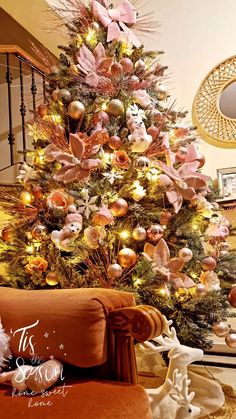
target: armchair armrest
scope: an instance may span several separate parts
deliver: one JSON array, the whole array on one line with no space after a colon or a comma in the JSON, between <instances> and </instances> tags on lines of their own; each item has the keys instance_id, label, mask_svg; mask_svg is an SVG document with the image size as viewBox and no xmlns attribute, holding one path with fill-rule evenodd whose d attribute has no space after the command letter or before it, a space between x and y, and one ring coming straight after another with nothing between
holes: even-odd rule
<instances>
[{"instance_id":1,"label":"armchair armrest","mask_svg":"<svg viewBox=\"0 0 236 419\"><path fill-rule=\"evenodd\" d=\"M128 382L136 384L138 380L137 373L136 360L135 356L134 345L135 341L142 342L153 338L162 334L164 327L164 319L159 310L154 307L143 305L133 307L128 307L114 310L110 312L108 319L109 340L108 344L109 346L108 353L110 354L109 359L109 367L115 380Z\"/></svg>"}]
</instances>

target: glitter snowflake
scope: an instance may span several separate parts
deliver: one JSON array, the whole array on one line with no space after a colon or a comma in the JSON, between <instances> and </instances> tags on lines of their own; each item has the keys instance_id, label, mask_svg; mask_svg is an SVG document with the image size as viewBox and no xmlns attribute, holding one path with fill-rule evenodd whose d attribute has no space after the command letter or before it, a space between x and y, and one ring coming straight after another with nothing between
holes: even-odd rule
<instances>
[{"instance_id":1,"label":"glitter snowflake","mask_svg":"<svg viewBox=\"0 0 236 419\"><path fill-rule=\"evenodd\" d=\"M87 219L88 219L92 211L93 212L94 212L98 210L98 208L95 204L96 200L97 200L98 196L96 196L90 197L88 191L89 190L84 190L84 194L83 192L84 199L81 199L77 200L78 210L78 211L80 214L84 214Z\"/></svg>"},{"instance_id":2,"label":"glitter snowflake","mask_svg":"<svg viewBox=\"0 0 236 419\"><path fill-rule=\"evenodd\" d=\"M116 179L122 179L123 177L123 175L114 170L111 170L111 172L103 173L103 176L108 180L111 185L113 185Z\"/></svg>"},{"instance_id":3,"label":"glitter snowflake","mask_svg":"<svg viewBox=\"0 0 236 419\"><path fill-rule=\"evenodd\" d=\"M29 130L28 133L29 136L33 137L34 141L38 141L40 139L47 139L46 135L41 131L36 123L32 124L29 124L27 125Z\"/></svg>"},{"instance_id":4,"label":"glitter snowflake","mask_svg":"<svg viewBox=\"0 0 236 419\"><path fill-rule=\"evenodd\" d=\"M64 349L64 345L62 344L60 344L59 347L59 349L63 350Z\"/></svg>"},{"instance_id":5,"label":"glitter snowflake","mask_svg":"<svg viewBox=\"0 0 236 419\"><path fill-rule=\"evenodd\" d=\"M32 167L28 165L24 162L24 163L20 165L19 170L19 174L17 177L17 179L22 180L24 184L25 183L29 180L31 179L35 179L37 177L37 173Z\"/></svg>"}]
</instances>

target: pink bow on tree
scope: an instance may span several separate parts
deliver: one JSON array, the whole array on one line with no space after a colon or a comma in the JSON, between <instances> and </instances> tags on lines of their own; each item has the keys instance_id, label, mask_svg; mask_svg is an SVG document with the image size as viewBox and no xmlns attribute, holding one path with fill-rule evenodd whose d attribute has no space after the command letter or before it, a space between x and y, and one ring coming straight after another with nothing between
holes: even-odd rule
<instances>
[{"instance_id":1,"label":"pink bow on tree","mask_svg":"<svg viewBox=\"0 0 236 419\"><path fill-rule=\"evenodd\" d=\"M127 25L134 25L136 22L136 11L132 5L128 0L124 0L117 8L108 8L103 6L99 1L93 0L92 4L92 8L94 16L97 17L104 27L108 29L107 36L107 43L115 39L120 40L123 31L128 39L135 47L139 48L141 45L141 43L131 30L129 29Z\"/></svg>"},{"instance_id":2,"label":"pink bow on tree","mask_svg":"<svg viewBox=\"0 0 236 419\"><path fill-rule=\"evenodd\" d=\"M70 148L70 153L61 151L58 147L52 144L46 147L45 153L46 155L50 154L51 158L55 160L63 165L57 172L54 176L55 180L60 182L68 183L72 182L76 180L78 181L85 182L89 180L91 170L97 168L101 163L101 159L94 159L86 158L85 153L86 152L85 145L78 135L74 134L70 134L69 142Z\"/></svg>"},{"instance_id":3,"label":"pink bow on tree","mask_svg":"<svg viewBox=\"0 0 236 419\"><path fill-rule=\"evenodd\" d=\"M167 166L163 161L158 161L157 165L166 175L166 184L168 187L166 194L168 200L173 206L175 210L175 213L178 213L182 205L184 199L188 200L190 201L196 197L196 190L205 187L208 180L211 178L196 171L199 165L197 161L188 163L184 163L177 171L173 167Z\"/></svg>"},{"instance_id":4,"label":"pink bow on tree","mask_svg":"<svg viewBox=\"0 0 236 419\"><path fill-rule=\"evenodd\" d=\"M146 243L144 247L144 256L150 263L152 261L153 271L162 276L167 282L171 282L175 288L190 288L195 285L194 281L186 275L184 273L180 272L184 266L185 262L179 258L170 258L170 254L168 246L165 240L161 239L155 247L151 243Z\"/></svg>"}]
</instances>

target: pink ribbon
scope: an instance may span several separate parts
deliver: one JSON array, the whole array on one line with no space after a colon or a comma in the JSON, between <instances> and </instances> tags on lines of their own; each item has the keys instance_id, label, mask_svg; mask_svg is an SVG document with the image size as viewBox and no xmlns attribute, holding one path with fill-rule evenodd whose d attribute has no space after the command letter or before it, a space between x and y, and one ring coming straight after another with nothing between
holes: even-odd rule
<instances>
[{"instance_id":1,"label":"pink ribbon","mask_svg":"<svg viewBox=\"0 0 236 419\"><path fill-rule=\"evenodd\" d=\"M141 43L131 30L127 26L126 24L130 25L134 25L136 22L136 11L129 1L125 0L116 8L109 9L104 7L102 4L95 0L93 0L92 5L93 13L99 20L105 28L108 28L107 39L107 43L115 39L120 39L122 33L121 28L126 35L128 40L137 48L141 46Z\"/></svg>"}]
</instances>

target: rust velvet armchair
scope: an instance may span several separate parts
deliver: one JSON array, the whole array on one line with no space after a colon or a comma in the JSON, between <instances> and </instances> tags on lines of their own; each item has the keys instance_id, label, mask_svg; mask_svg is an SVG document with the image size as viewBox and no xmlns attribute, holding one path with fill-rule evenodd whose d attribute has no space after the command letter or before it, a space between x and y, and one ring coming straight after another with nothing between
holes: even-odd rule
<instances>
[{"instance_id":1,"label":"rust velvet armchair","mask_svg":"<svg viewBox=\"0 0 236 419\"><path fill-rule=\"evenodd\" d=\"M0 407L1 417L11 419L15 418L34 419L65 419L151 419L150 403L144 389L138 382L134 348L134 344L155 337L162 333L164 326L164 319L158 310L149 306L136 306L133 295L129 293L103 289L31 290L22 290L0 287L0 314L3 326L11 337L10 344L13 359L25 363L35 363L54 358L64 363L63 376L59 382L45 393L33 396L26 392L19 394L10 387L0 386Z\"/></svg>"}]
</instances>

